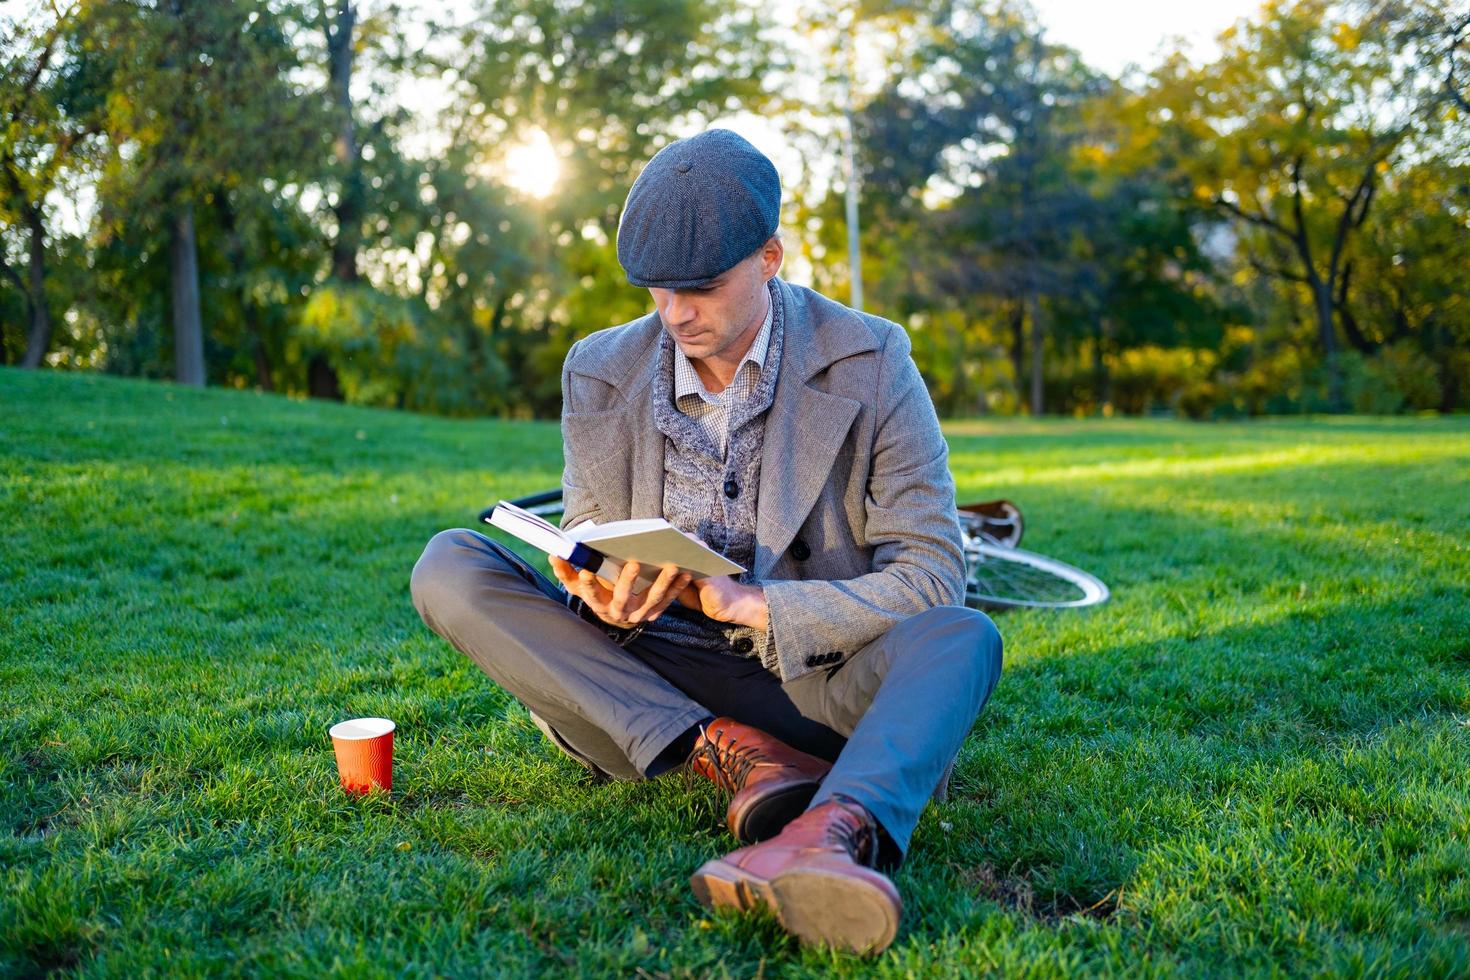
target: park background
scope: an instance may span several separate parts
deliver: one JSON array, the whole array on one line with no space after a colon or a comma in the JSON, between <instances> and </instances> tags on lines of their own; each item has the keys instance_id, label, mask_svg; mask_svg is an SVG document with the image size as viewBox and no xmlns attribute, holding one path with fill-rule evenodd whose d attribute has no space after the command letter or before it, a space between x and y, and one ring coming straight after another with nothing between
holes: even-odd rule
<instances>
[{"instance_id":1,"label":"park background","mask_svg":"<svg viewBox=\"0 0 1470 980\"><path fill-rule=\"evenodd\" d=\"M31 1L4 6L5 73L0 80L0 350L6 363L243 387L445 414L555 417L559 364L575 338L646 312L648 296L624 283L613 249L621 201L643 161L672 139L719 122L765 145L783 172L787 276L846 300L852 296L847 192L856 208L863 306L904 323L941 415L1173 413L1199 418L1297 412L1457 411L1470 395L1470 268L1467 8L1454 2L1280 2L1171 15L1169 5L1048 5L1047 17L1021 3L862 2L845 5L537 0L430 5L221 0L205 4ZM1170 42L1167 24L1190 29L1192 43ZM1101 69L1053 36L1087 45Z\"/></svg>"},{"instance_id":2,"label":"park background","mask_svg":"<svg viewBox=\"0 0 1470 980\"><path fill-rule=\"evenodd\" d=\"M908 5L718 5L678 1L430 3L1 3L0 325L0 976L282 975L287 976L1470 976L1470 426L1466 398L1466 9L1439 3ZM903 321L940 409L959 496L1015 499L1027 514L1026 547L1076 563L1110 583L1112 600L1091 610L998 610L1006 673L958 757L950 800L927 808L897 882L907 904L899 940L877 963L798 947L768 919L706 914L687 890L690 870L732 847L713 786L680 777L599 787L545 741L521 707L421 623L408 598L409 571L429 537L495 501L556 486L562 469L557 368L572 338L645 312L648 296L624 283L611 249L619 205L639 164L664 141L719 120L769 148L785 180L788 276L849 296L844 139L851 104L866 308ZM338 788L327 728L365 714L398 722L394 792L351 800ZM1187 52L1160 36L1166 23L1193 35Z\"/></svg>"}]
</instances>

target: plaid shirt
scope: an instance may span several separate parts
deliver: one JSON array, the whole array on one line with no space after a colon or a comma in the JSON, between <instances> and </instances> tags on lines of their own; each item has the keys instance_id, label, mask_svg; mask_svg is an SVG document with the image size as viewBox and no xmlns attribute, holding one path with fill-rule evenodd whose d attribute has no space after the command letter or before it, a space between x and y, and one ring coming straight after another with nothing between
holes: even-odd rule
<instances>
[{"instance_id":1,"label":"plaid shirt","mask_svg":"<svg viewBox=\"0 0 1470 980\"><path fill-rule=\"evenodd\" d=\"M728 422L733 410L747 399L757 387L768 350L773 320L773 302L768 291L767 311L761 328L737 370L730 384L721 393L708 392L689 358L675 345L673 360L675 404L679 411L696 422L718 448L720 457L724 459L728 444Z\"/></svg>"}]
</instances>

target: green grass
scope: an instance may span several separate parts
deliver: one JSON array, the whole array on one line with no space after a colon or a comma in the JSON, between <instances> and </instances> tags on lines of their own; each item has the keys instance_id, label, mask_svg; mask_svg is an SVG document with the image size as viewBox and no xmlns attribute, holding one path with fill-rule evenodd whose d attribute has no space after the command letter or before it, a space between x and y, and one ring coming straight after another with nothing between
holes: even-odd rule
<instances>
[{"instance_id":1,"label":"green grass","mask_svg":"<svg viewBox=\"0 0 1470 980\"><path fill-rule=\"evenodd\" d=\"M0 974L140 973L822 975L1290 974L1444 976L1470 973L1470 419L1339 419L1199 425L1166 421L993 421L947 427L963 497L1012 496L1027 511L1027 545L1095 570L1113 586L1114 601L1096 611L1000 613L1007 672L962 752L950 802L928 809L898 881L907 907L896 945L875 963L799 948L768 921L705 915L685 885L694 866L730 848L716 791L686 777L596 788L538 736L525 712L420 623L408 600L408 573L425 540L495 499L556 485L561 448L554 424L447 421L234 392L4 369L0 386ZM394 794L355 802L337 790L327 726L361 713L388 715L400 724Z\"/></svg>"}]
</instances>

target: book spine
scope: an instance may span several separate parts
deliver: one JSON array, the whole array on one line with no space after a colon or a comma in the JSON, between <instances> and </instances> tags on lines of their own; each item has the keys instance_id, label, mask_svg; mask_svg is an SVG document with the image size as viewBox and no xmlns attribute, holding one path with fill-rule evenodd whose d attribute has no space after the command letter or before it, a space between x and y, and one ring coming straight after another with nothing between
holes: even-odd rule
<instances>
[{"instance_id":1,"label":"book spine","mask_svg":"<svg viewBox=\"0 0 1470 980\"><path fill-rule=\"evenodd\" d=\"M602 554L583 543L578 542L573 545L570 553L566 559L573 566L597 573L603 564L604 558Z\"/></svg>"}]
</instances>

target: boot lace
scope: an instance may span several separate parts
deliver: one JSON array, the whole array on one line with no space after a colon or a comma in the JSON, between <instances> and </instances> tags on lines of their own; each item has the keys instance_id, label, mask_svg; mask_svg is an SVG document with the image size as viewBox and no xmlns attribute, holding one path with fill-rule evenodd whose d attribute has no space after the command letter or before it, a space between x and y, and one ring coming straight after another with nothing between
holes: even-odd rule
<instances>
[{"instance_id":1,"label":"boot lace","mask_svg":"<svg viewBox=\"0 0 1470 980\"><path fill-rule=\"evenodd\" d=\"M824 842L845 848L857 863L870 867L875 866L877 855L877 824L870 812L858 802L842 794L837 794L831 799L840 804L845 818L828 823Z\"/></svg>"},{"instance_id":2,"label":"boot lace","mask_svg":"<svg viewBox=\"0 0 1470 980\"><path fill-rule=\"evenodd\" d=\"M756 746L739 744L738 740L732 737L724 745L711 738L705 727L700 726L701 737L696 759L703 759L720 785L732 791L738 791L751 771L760 762L762 754Z\"/></svg>"}]
</instances>

